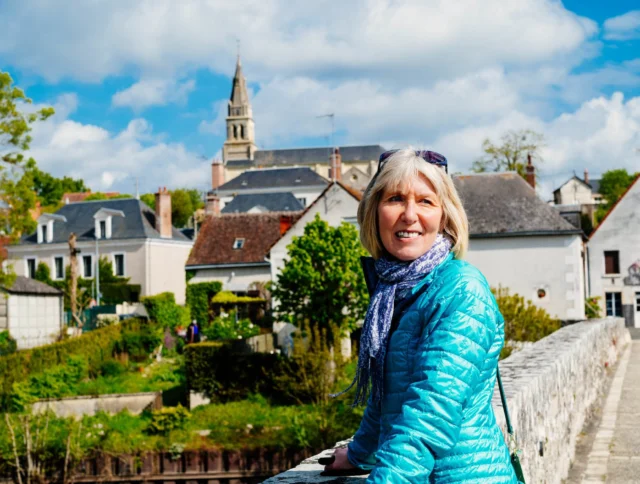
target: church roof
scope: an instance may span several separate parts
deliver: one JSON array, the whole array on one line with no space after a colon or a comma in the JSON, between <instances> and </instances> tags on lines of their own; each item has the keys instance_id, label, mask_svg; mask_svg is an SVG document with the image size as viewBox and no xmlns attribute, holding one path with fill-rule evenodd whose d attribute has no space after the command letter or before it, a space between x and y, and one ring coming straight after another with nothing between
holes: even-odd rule
<instances>
[{"instance_id":1,"label":"church roof","mask_svg":"<svg viewBox=\"0 0 640 484\"><path fill-rule=\"evenodd\" d=\"M231 104L235 106L239 106L248 104L249 100L246 85L246 80L242 72L242 68L241 64L240 57L238 56L235 73L233 81L233 85L231 94L230 99Z\"/></svg>"},{"instance_id":2,"label":"church roof","mask_svg":"<svg viewBox=\"0 0 640 484\"><path fill-rule=\"evenodd\" d=\"M253 160L228 160L227 166L236 168L245 167L300 165L304 165L320 163L325 163L329 166L329 157L331 153L331 148L327 147L316 147L314 148L301 148L266 150L259 150L255 152ZM361 145L359 146L349 146L339 147L342 160L342 163L346 163L358 161L377 161L381 153L386 149L379 145Z\"/></svg>"},{"instance_id":3,"label":"church roof","mask_svg":"<svg viewBox=\"0 0 640 484\"><path fill-rule=\"evenodd\" d=\"M322 187L326 186L329 182L310 168L306 167L293 167L291 168L280 168L256 170L248 170L224 184L217 189L218 193L227 192L239 192L265 188L284 188L318 186Z\"/></svg>"}]
</instances>

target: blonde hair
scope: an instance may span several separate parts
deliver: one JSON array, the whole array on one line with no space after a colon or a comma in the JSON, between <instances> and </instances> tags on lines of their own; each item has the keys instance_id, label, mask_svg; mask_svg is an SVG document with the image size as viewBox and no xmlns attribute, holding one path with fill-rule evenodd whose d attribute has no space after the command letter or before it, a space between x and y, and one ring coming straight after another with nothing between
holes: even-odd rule
<instances>
[{"instance_id":1,"label":"blonde hair","mask_svg":"<svg viewBox=\"0 0 640 484\"><path fill-rule=\"evenodd\" d=\"M466 253L468 246L469 233L467 217L459 196L451 178L445 172L442 168L427 162L416 154L413 149L405 149L397 152L388 158L382 169L371 181L365 191L358 209L358 222L360 226L360 239L363 245L376 260L382 256L385 250L380 238L378 223L378 205L386 189L396 190L403 186L406 180L422 175L431 183L443 209L442 229L451 239L453 243L452 251L457 259L462 259Z\"/></svg>"}]
</instances>

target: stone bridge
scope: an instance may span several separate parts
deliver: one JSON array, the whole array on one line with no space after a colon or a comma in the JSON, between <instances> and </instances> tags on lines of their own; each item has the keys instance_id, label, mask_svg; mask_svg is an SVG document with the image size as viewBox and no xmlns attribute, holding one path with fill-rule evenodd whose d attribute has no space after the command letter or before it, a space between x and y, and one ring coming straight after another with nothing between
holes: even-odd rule
<instances>
[{"instance_id":1,"label":"stone bridge","mask_svg":"<svg viewBox=\"0 0 640 484\"><path fill-rule=\"evenodd\" d=\"M611 480L616 465L612 456L614 442L613 437L622 385L620 371L625 371L631 350L631 336L622 318L609 318L573 324L562 329L500 362L500 367L512 421L522 453L521 459L528 484L560 483L569 478L571 483L611 482L640 482L640 460L634 476L630 474L628 480ZM322 466L317 463L320 457L331 455L333 450L329 449L322 453L304 461L297 467L264 482L268 484L334 483L349 484L362 484L367 477L321 477ZM505 421L497 387L492 401L497 421L506 435ZM640 370L640 345L635 356ZM335 446L347 445L344 441ZM638 421L635 434L640 429ZM604 412L601 407L605 398Z\"/></svg>"}]
</instances>

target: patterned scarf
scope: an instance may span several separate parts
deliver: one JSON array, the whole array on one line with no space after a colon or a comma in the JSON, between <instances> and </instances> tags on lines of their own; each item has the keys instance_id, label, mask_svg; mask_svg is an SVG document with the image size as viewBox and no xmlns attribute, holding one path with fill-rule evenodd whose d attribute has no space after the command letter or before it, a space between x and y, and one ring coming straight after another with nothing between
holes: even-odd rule
<instances>
[{"instance_id":1,"label":"patterned scarf","mask_svg":"<svg viewBox=\"0 0 640 484\"><path fill-rule=\"evenodd\" d=\"M375 267L379 280L371 299L365 318L360 341L360 347L358 365L354 380L348 388L334 396L342 395L356 385L356 394L353 405L366 405L369 391L374 402L379 403L382 399L384 380L384 364L393 316L396 297L405 294L441 263L445 260L451 249L452 244L448 237L438 234L431 249L422 256L410 262L403 262L382 257L375 261Z\"/></svg>"}]
</instances>

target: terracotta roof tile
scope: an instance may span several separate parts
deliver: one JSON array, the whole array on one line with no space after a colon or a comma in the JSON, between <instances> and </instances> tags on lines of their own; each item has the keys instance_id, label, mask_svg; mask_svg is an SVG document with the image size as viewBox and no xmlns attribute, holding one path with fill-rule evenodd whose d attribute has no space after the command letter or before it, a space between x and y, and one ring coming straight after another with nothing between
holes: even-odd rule
<instances>
[{"instance_id":1,"label":"terracotta roof tile","mask_svg":"<svg viewBox=\"0 0 640 484\"><path fill-rule=\"evenodd\" d=\"M281 216L292 217L291 223L295 223L301 215L301 212L269 212L271 213L251 214L244 213L236 214L225 214L217 216L208 217L199 231L198 236L186 266L234 264L259 263L264 262L272 245L282 236L281 225ZM235 239L245 239L242 248L233 249Z\"/></svg>"}]
</instances>

